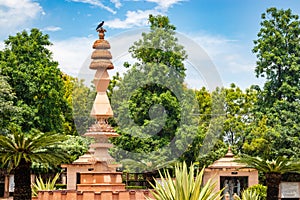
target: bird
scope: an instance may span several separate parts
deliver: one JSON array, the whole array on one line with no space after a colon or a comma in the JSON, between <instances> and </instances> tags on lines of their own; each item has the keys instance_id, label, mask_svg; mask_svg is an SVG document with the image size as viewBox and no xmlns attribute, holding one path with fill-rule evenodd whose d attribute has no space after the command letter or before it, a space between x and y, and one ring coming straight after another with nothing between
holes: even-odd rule
<instances>
[{"instance_id":1,"label":"bird","mask_svg":"<svg viewBox=\"0 0 300 200\"><path fill-rule=\"evenodd\" d=\"M100 22L102 23L99 23L96 29L96 31L102 27L104 23L104 21Z\"/></svg>"}]
</instances>

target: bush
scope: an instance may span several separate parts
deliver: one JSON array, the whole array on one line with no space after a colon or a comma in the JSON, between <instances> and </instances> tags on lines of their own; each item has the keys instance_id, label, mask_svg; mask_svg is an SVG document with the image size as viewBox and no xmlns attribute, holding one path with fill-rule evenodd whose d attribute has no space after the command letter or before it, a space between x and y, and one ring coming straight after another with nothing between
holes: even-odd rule
<instances>
[{"instance_id":1,"label":"bush","mask_svg":"<svg viewBox=\"0 0 300 200\"><path fill-rule=\"evenodd\" d=\"M245 190L242 192L242 196L241 198L238 196L237 195L232 198L235 200L261 200L261 197L257 194L255 190Z\"/></svg>"},{"instance_id":2,"label":"bush","mask_svg":"<svg viewBox=\"0 0 300 200\"><path fill-rule=\"evenodd\" d=\"M57 173L53 179L48 179L45 183L43 180L41 177L42 176L37 177L35 182L37 183L33 184L32 189L32 196L34 196L34 197L38 195L38 191L43 190L56 190L55 184L58 179L60 175L60 173Z\"/></svg>"},{"instance_id":3,"label":"bush","mask_svg":"<svg viewBox=\"0 0 300 200\"><path fill-rule=\"evenodd\" d=\"M259 184L255 184L257 185L254 185L246 189L246 190L251 191L255 191L258 195L259 196L261 197L261 200L266 200L267 192L267 187L263 185Z\"/></svg>"}]
</instances>

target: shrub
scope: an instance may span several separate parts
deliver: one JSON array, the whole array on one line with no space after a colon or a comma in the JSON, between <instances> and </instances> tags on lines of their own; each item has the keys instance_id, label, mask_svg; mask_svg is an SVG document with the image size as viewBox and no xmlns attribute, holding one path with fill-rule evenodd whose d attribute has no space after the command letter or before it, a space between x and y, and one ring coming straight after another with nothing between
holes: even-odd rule
<instances>
[{"instance_id":1,"label":"shrub","mask_svg":"<svg viewBox=\"0 0 300 200\"><path fill-rule=\"evenodd\" d=\"M261 198L261 200L266 200L267 192L267 187L263 185L259 184L257 184L252 186L246 189L250 191L255 191Z\"/></svg>"},{"instance_id":2,"label":"shrub","mask_svg":"<svg viewBox=\"0 0 300 200\"><path fill-rule=\"evenodd\" d=\"M234 196L234 198L233 196L234 200L261 200L261 197L253 190L246 190L242 192L242 196L241 198L238 196Z\"/></svg>"},{"instance_id":3,"label":"shrub","mask_svg":"<svg viewBox=\"0 0 300 200\"><path fill-rule=\"evenodd\" d=\"M193 164L188 168L185 163L180 163L175 166L175 179L172 178L167 170L163 170L163 175L160 171L160 175L162 182L162 184L155 179L155 185L150 183L153 187L155 191L150 191L156 200L209 200L214 199L212 200L217 200L221 199L221 194L222 190L217 192L214 191L216 184L211 182L211 178L205 185L202 185L202 179L204 171L204 167L201 171L198 171L195 175L195 169Z\"/></svg>"},{"instance_id":4,"label":"shrub","mask_svg":"<svg viewBox=\"0 0 300 200\"><path fill-rule=\"evenodd\" d=\"M55 184L58 179L60 175L60 173L57 173L53 179L48 179L47 182L44 182L42 178L40 177L42 176L40 176L36 178L36 182L37 183L33 184L32 189L32 194L33 196L37 196L38 195L38 191L43 190L56 190Z\"/></svg>"}]
</instances>

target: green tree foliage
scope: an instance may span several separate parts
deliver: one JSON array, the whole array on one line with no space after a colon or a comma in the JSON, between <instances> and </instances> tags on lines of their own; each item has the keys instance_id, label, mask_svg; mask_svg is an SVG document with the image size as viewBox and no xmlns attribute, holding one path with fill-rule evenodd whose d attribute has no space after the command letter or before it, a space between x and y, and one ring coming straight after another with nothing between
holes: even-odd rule
<instances>
[{"instance_id":1,"label":"green tree foliage","mask_svg":"<svg viewBox=\"0 0 300 200\"><path fill-rule=\"evenodd\" d=\"M114 150L114 154L118 160L131 159L138 161L142 161L149 164L147 170L157 168L154 164L158 158L162 163L171 162L182 154L195 136L197 129L196 121L189 115L193 114L193 92L184 89L182 84L175 78L166 77L164 73L159 72L160 70L169 71L168 67L164 65L140 65L138 70L134 67L125 74L123 79L118 86L118 90L114 91L114 98L111 100L118 126L117 130L121 135L113 140L116 146ZM146 85L151 81L155 82L155 79L160 80L161 86L160 88L153 84ZM136 167L141 165L136 164L131 166ZM154 77L150 75L151 73L155 73Z\"/></svg>"},{"instance_id":2,"label":"green tree foliage","mask_svg":"<svg viewBox=\"0 0 300 200\"><path fill-rule=\"evenodd\" d=\"M214 191L216 184L215 182L214 184L210 178L207 183L203 185L203 180L204 168L200 171L195 172L195 169L193 164L188 168L185 163L180 163L175 166L175 179L172 178L168 171L164 171L164 173L160 173L161 182L158 182L155 178L155 185L152 185L155 191L150 191L156 200L208 200L212 199L216 200L221 199L221 194L222 190L216 192Z\"/></svg>"},{"instance_id":3,"label":"green tree foliage","mask_svg":"<svg viewBox=\"0 0 300 200\"><path fill-rule=\"evenodd\" d=\"M66 90L65 95L68 104L72 111L66 115L67 119L69 119L65 124L66 133L73 135L83 135L87 130L96 120L90 116L90 114L96 94L95 88L86 86L83 79L80 80L64 74L64 81Z\"/></svg>"},{"instance_id":4,"label":"green tree foliage","mask_svg":"<svg viewBox=\"0 0 300 200\"><path fill-rule=\"evenodd\" d=\"M121 78L119 72L117 72L112 78L110 81L109 85L107 89L107 94L110 101L111 101L111 100L113 93L114 90L118 83L119 82L123 79Z\"/></svg>"},{"instance_id":5,"label":"green tree foliage","mask_svg":"<svg viewBox=\"0 0 300 200\"><path fill-rule=\"evenodd\" d=\"M156 161L159 157L160 162L171 163L183 153L189 144L196 135L197 126L190 126L197 122L189 116L193 113L197 103L193 101L194 97L194 92L183 87L183 82L185 75L185 70L183 62L186 56L183 46L179 45L175 36L175 27L169 23L169 18L162 16L155 16L150 15L149 20L151 24L149 33L143 33L141 39L135 43L129 50L134 58L139 61L132 65L125 63L125 66L129 68L113 93L112 100L112 105L118 126L119 137L112 140L116 147L112 151L116 160L126 160L127 165L133 161L143 161L131 166L135 168L138 166L146 166L141 163L147 163L147 170L153 169L157 169Z\"/></svg>"},{"instance_id":6,"label":"green tree foliage","mask_svg":"<svg viewBox=\"0 0 300 200\"><path fill-rule=\"evenodd\" d=\"M286 10L278 10L275 8L269 8L262 16L261 28L258 34L258 39L254 41L254 45L253 52L257 54L258 61L257 62L257 66L255 70L257 76L261 76L266 78L266 82L264 86L264 102L270 106L272 106L275 100L287 100L288 102L292 102L298 99L299 101L300 75L300 65L300 45L299 47L300 40L299 36L300 32L300 23L298 15L294 15L290 9Z\"/></svg>"},{"instance_id":7,"label":"green tree foliage","mask_svg":"<svg viewBox=\"0 0 300 200\"><path fill-rule=\"evenodd\" d=\"M15 185L14 196L14 200L31 200L31 183L30 178L31 166L33 162L40 163L48 164L50 163L59 165L63 161L67 159L67 155L59 146L61 142L65 139L61 134L48 132L49 133L42 133L36 129L32 129L29 133L23 133L19 127L12 128L10 133L5 136L0 134L0 155L1 161L3 166L10 170L14 169Z\"/></svg>"},{"instance_id":8,"label":"green tree foliage","mask_svg":"<svg viewBox=\"0 0 300 200\"><path fill-rule=\"evenodd\" d=\"M91 142L89 138L84 137L80 136L67 135L65 140L63 141L61 147L65 153L66 151L68 156L69 154L69 160L66 160L65 163L70 163L74 161L80 156L87 152L88 149Z\"/></svg>"},{"instance_id":9,"label":"green tree foliage","mask_svg":"<svg viewBox=\"0 0 300 200\"><path fill-rule=\"evenodd\" d=\"M237 150L242 151L242 147L244 142L245 142L245 138L247 134L252 128L251 124L254 122L253 116L253 112L254 106L257 100L257 91L251 88L243 91L238 87L234 84L231 84L230 88L223 88L221 92L224 92L225 99L225 103L224 108L225 108L226 118L224 122L223 139L229 145Z\"/></svg>"},{"instance_id":10,"label":"green tree foliage","mask_svg":"<svg viewBox=\"0 0 300 200\"><path fill-rule=\"evenodd\" d=\"M216 160L225 155L228 149L229 144L235 152L244 152L243 146L249 133L253 128L255 123L253 111L258 94L258 91L253 88L247 89L243 91L234 84L231 84L230 88L218 88L214 91L210 93L203 88L196 92L199 105L200 114L199 117L200 122L199 124L199 128L202 132L203 140L193 144L194 148L198 146L198 156L199 156L197 160L200 166L207 166ZM207 142L206 138L210 138ZM208 150L205 146L209 146ZM203 149L206 149L204 152Z\"/></svg>"},{"instance_id":11,"label":"green tree foliage","mask_svg":"<svg viewBox=\"0 0 300 200\"><path fill-rule=\"evenodd\" d=\"M212 92L210 92L203 87L199 90L196 90L195 93L196 100L198 104L198 111L196 114L198 118L198 125L197 135L189 146L188 150L184 154L183 159L187 162L192 162L197 161L200 168L201 167L207 166L212 163L220 157L225 154L225 151L227 151L227 148L222 140L220 139L221 133L223 129L223 125L225 118L223 103L224 103L224 96L219 88Z\"/></svg>"},{"instance_id":12,"label":"green tree foliage","mask_svg":"<svg viewBox=\"0 0 300 200\"><path fill-rule=\"evenodd\" d=\"M276 157L278 158L272 160L264 159L263 159L259 157L253 157L245 155L244 155L235 161L247 164L247 166L245 167L253 168L257 169L259 172L263 172L265 176L266 180L267 191L267 195L266 199L271 200L278 199L279 193L279 185L281 181L281 175L289 172L300 173L300 161L298 160L292 160L285 157Z\"/></svg>"},{"instance_id":13,"label":"green tree foliage","mask_svg":"<svg viewBox=\"0 0 300 200\"><path fill-rule=\"evenodd\" d=\"M183 81L185 74L185 67L183 62L187 57L186 53L183 46L178 44L178 40L175 36L176 27L170 23L168 17L159 15L157 16L149 15L150 29L150 33L142 33L142 39L136 41L132 47L130 47L129 51L132 55L133 58L135 58L143 63L150 63L163 64L173 69L173 72L176 72L175 76L179 78Z\"/></svg>"},{"instance_id":14,"label":"green tree foliage","mask_svg":"<svg viewBox=\"0 0 300 200\"><path fill-rule=\"evenodd\" d=\"M66 74L63 74L62 79L63 77L64 86L65 90L64 95L64 97L68 105L68 110L64 113L65 121L63 125L64 131L65 134L70 135L76 135L77 133L73 117L73 107L72 102L73 104L72 98L73 100L72 95L74 88L74 78Z\"/></svg>"},{"instance_id":15,"label":"green tree foliage","mask_svg":"<svg viewBox=\"0 0 300 200\"><path fill-rule=\"evenodd\" d=\"M63 141L62 140L59 149L60 149L68 155L68 157L62 163L67 164L71 163L77 159L82 155L87 152L88 149L91 142L91 139L82 136L66 135ZM33 162L31 167L33 172L37 174L41 174L45 173L54 172L60 171L60 167L55 163L41 163Z\"/></svg>"},{"instance_id":16,"label":"green tree foliage","mask_svg":"<svg viewBox=\"0 0 300 200\"><path fill-rule=\"evenodd\" d=\"M258 34L258 39L254 41L253 53L256 53L258 59L255 71L257 76L265 77L266 81L263 89L258 100L257 107L256 117L265 124L267 133L260 133L260 136L255 136L252 138L255 142L268 140L268 147L269 155L265 155L270 158L275 158L279 156L299 157L300 153L300 122L299 118L300 110L299 98L300 92L300 75L299 71L300 67L300 40L299 36L300 30L300 23L298 15L294 15L290 9L286 10L279 10L275 8L269 8L262 16L261 28Z\"/></svg>"},{"instance_id":17,"label":"green tree foliage","mask_svg":"<svg viewBox=\"0 0 300 200\"><path fill-rule=\"evenodd\" d=\"M26 30L15 35L17 36L10 36L5 42L5 49L0 52L0 71L1 75L7 76L7 81L16 95L15 104L22 108L22 113L23 121L21 125L24 131L30 131L33 127L43 132L55 131L58 132L63 132L63 127L66 120L65 115L69 108L64 96L65 91L61 72L58 68L58 63L52 60L52 56L50 51L46 47L51 45L48 35L44 35L37 29L32 29L29 34Z\"/></svg>"},{"instance_id":18,"label":"green tree foliage","mask_svg":"<svg viewBox=\"0 0 300 200\"><path fill-rule=\"evenodd\" d=\"M20 117L19 114L21 111L19 107L15 105L14 101L16 97L11 87L6 80L6 77L0 75L0 134L7 134L9 128L12 124L17 123L18 123Z\"/></svg>"},{"instance_id":19,"label":"green tree foliage","mask_svg":"<svg viewBox=\"0 0 300 200\"><path fill-rule=\"evenodd\" d=\"M264 159L268 159L272 154L277 153L273 151L273 149L277 139L280 137L280 134L274 130L275 129L267 125L267 116L263 116L261 119L259 118L253 122L248 133L245 137L245 140L242 146L243 153L254 156L259 156Z\"/></svg>"}]
</instances>

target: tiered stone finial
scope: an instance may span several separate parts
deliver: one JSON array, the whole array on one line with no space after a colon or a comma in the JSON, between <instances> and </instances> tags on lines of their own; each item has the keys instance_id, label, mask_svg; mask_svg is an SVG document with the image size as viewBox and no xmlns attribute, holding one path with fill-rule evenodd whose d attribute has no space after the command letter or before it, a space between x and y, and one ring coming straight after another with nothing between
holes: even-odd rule
<instances>
[{"instance_id":1,"label":"tiered stone finial","mask_svg":"<svg viewBox=\"0 0 300 200\"><path fill-rule=\"evenodd\" d=\"M92 109L91 114L96 120L96 123L90 127L85 135L86 136L95 138L95 143L90 145L94 150L94 158L98 161L104 161L110 163L115 160L108 154L108 148L112 147L112 144L109 143L108 138L113 137L117 137L118 135L114 130L108 123L108 118L112 117L113 115L112 109L106 92L110 81L109 76L107 70L113 69L114 67L110 59L112 59L112 56L109 50L110 46L109 42L104 39L106 30L102 27L97 30L99 33L99 39L94 42L93 47L94 50L91 57L92 61L90 64L90 69L96 70L93 82L95 86L97 93Z\"/></svg>"},{"instance_id":2,"label":"tiered stone finial","mask_svg":"<svg viewBox=\"0 0 300 200\"><path fill-rule=\"evenodd\" d=\"M96 88L97 94L92 108L91 115L96 119L96 123L89 128L85 134L85 136L94 138L95 142L91 144L88 152L81 156L71 164L65 164L61 166L67 169L67 190L90 191L89 195L83 198L86 199L95 199L90 196L91 192L96 192L98 193L102 191L125 191L125 184L122 183L122 172L117 172L116 168L122 166L119 164L113 163L114 159L109 155L108 150L112 145L109 141L109 137L117 137L118 135L108 123L108 118L114 116L106 92L110 80L107 70L115 68L110 60L112 57L109 51L110 45L104 38L106 30L101 27L97 30L99 33L99 39L94 42L93 47L94 50L91 57L92 61L90 64L90 69L96 70L96 72L93 80ZM98 25L102 26L104 22ZM71 199L75 198L73 195Z\"/></svg>"}]
</instances>

